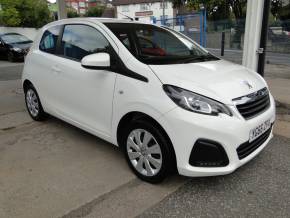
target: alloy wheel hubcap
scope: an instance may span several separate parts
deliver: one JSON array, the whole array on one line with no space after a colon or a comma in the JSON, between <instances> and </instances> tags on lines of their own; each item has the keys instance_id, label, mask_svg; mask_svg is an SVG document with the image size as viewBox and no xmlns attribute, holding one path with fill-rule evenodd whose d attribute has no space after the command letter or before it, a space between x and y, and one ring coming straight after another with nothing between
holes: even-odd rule
<instances>
[{"instance_id":1,"label":"alloy wheel hubcap","mask_svg":"<svg viewBox=\"0 0 290 218\"><path fill-rule=\"evenodd\" d=\"M133 166L137 171L143 175L148 176L153 176L157 174L160 170L162 165L162 155L161 151L160 146L152 134L147 131L143 129L134 129L129 135L127 141L127 152L130 160Z\"/></svg>"},{"instance_id":2,"label":"alloy wheel hubcap","mask_svg":"<svg viewBox=\"0 0 290 218\"><path fill-rule=\"evenodd\" d=\"M39 112L39 103L35 92L33 91L35 90L29 89L27 92L26 97L26 101L28 109L30 113L33 117L37 116Z\"/></svg>"}]
</instances>

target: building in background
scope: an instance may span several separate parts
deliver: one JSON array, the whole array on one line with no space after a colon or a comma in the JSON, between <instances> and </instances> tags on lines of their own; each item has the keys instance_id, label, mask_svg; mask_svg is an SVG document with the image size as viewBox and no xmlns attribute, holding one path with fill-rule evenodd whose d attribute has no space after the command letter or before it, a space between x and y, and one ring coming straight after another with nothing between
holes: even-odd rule
<instances>
[{"instance_id":1,"label":"building in background","mask_svg":"<svg viewBox=\"0 0 290 218\"><path fill-rule=\"evenodd\" d=\"M81 14L85 14L86 10L87 12L87 7L88 5L86 1L87 0L65 0L67 8L71 8L75 10L76 12L77 10L77 13Z\"/></svg>"},{"instance_id":2,"label":"building in background","mask_svg":"<svg viewBox=\"0 0 290 218\"><path fill-rule=\"evenodd\" d=\"M85 14L89 7L93 7L101 5L106 5L108 1L106 0L65 0L66 4L66 5L68 8L72 8L77 11L78 14Z\"/></svg>"},{"instance_id":3,"label":"building in background","mask_svg":"<svg viewBox=\"0 0 290 218\"><path fill-rule=\"evenodd\" d=\"M116 8L116 17L122 19L130 17L145 22L152 22L153 18L158 20L163 19L163 1L161 0L113 0L113 4ZM171 1L165 0L164 3L165 20L166 19L175 17L175 9L173 9Z\"/></svg>"}]
</instances>

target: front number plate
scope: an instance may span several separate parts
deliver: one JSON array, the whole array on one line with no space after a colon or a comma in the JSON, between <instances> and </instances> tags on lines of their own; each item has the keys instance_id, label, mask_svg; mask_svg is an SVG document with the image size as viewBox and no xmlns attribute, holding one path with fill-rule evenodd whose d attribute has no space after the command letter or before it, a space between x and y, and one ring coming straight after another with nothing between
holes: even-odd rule
<instances>
[{"instance_id":1,"label":"front number plate","mask_svg":"<svg viewBox=\"0 0 290 218\"><path fill-rule=\"evenodd\" d=\"M251 142L256 139L264 133L271 127L271 123L270 120L268 120L259 125L255 128L250 131L249 142Z\"/></svg>"}]
</instances>

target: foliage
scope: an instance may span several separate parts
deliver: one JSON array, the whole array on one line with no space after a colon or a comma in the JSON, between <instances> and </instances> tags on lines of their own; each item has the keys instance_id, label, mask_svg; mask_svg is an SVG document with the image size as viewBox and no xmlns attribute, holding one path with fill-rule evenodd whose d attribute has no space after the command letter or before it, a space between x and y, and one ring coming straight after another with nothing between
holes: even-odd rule
<instances>
[{"instance_id":1,"label":"foliage","mask_svg":"<svg viewBox=\"0 0 290 218\"><path fill-rule=\"evenodd\" d=\"M287 31L290 31L290 21L289 23L290 17L290 2L289 4L281 8L279 18L281 19L279 20L285 21L282 24L283 29Z\"/></svg>"},{"instance_id":2,"label":"foliage","mask_svg":"<svg viewBox=\"0 0 290 218\"><path fill-rule=\"evenodd\" d=\"M282 0L272 0L271 3L271 12L274 17L277 18L280 10L281 10L282 6Z\"/></svg>"},{"instance_id":3,"label":"foliage","mask_svg":"<svg viewBox=\"0 0 290 218\"><path fill-rule=\"evenodd\" d=\"M90 7L87 11L84 16L87 17L101 17L105 9L105 7L101 6L93 6L95 7Z\"/></svg>"},{"instance_id":4,"label":"foliage","mask_svg":"<svg viewBox=\"0 0 290 218\"><path fill-rule=\"evenodd\" d=\"M38 28L44 25L52 20L51 14L48 7L46 0L0 0L0 4L2 9L0 16L1 16L1 20L3 25L10 26L33 27Z\"/></svg>"},{"instance_id":5,"label":"foliage","mask_svg":"<svg viewBox=\"0 0 290 218\"><path fill-rule=\"evenodd\" d=\"M191 8L197 10L206 10L208 20L215 20L213 21L222 20L229 20L231 24L233 18L235 30L234 41L238 42L237 48L241 48L241 39L245 24L246 10L246 6L247 0L186 0L188 1L180 0L173 0L173 7L179 7L183 6Z\"/></svg>"},{"instance_id":6,"label":"foliage","mask_svg":"<svg viewBox=\"0 0 290 218\"><path fill-rule=\"evenodd\" d=\"M234 13L236 19L243 18L245 18L246 12L246 8L247 0L186 0L188 1L182 0L172 0L174 8L178 8L184 6L197 10L199 10L203 7L204 8L206 8L207 12L208 18L214 20L223 19L229 17L231 12ZM283 0L271 0L271 11L272 15L276 18L280 18L286 14L290 17L290 5L286 6L283 6Z\"/></svg>"},{"instance_id":7,"label":"foliage","mask_svg":"<svg viewBox=\"0 0 290 218\"><path fill-rule=\"evenodd\" d=\"M209 21L216 21L213 24L215 29L218 27L214 26L219 24L221 20L227 20L234 26L232 26L235 30L233 41L237 42L237 47L240 48L242 33L244 32L246 15L246 10L247 0L177 0L172 0L174 9L175 8L185 7L196 10L206 9L207 17ZM284 20L290 19L290 4L285 5L286 1L280 0L271 0L271 13L269 19L269 25L279 24L277 23ZM290 30L290 24L287 22L282 22L284 30ZM248 0L249 1L255 1L253 0Z\"/></svg>"},{"instance_id":8,"label":"foliage","mask_svg":"<svg viewBox=\"0 0 290 218\"><path fill-rule=\"evenodd\" d=\"M15 8L9 8L6 10L0 11L1 23L2 24L6 24L8 26L14 27L19 25L21 22L20 16L18 12Z\"/></svg>"},{"instance_id":9,"label":"foliage","mask_svg":"<svg viewBox=\"0 0 290 218\"><path fill-rule=\"evenodd\" d=\"M286 4L285 6L280 8L279 11L279 18L285 20L289 20L290 18L290 2L287 6Z\"/></svg>"},{"instance_id":10,"label":"foliage","mask_svg":"<svg viewBox=\"0 0 290 218\"><path fill-rule=\"evenodd\" d=\"M68 8L67 11L67 17L70 18L79 17L79 15L77 11L73 8Z\"/></svg>"}]
</instances>

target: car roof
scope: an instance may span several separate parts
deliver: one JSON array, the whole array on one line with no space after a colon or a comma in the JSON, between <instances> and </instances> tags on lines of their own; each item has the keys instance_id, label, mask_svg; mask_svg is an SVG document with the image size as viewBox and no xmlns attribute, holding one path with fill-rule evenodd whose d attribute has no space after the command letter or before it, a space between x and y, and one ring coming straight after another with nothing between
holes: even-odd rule
<instances>
[{"instance_id":1,"label":"car roof","mask_svg":"<svg viewBox=\"0 0 290 218\"><path fill-rule=\"evenodd\" d=\"M88 17L84 18L72 18L64 19L52 22L46 25L45 27L48 27L56 25L68 24L72 22L86 22L103 23L128 23L133 24L131 23L140 24L145 24L145 23L138 21L133 21L128 18L129 19L125 19L109 18L101 18L91 17Z\"/></svg>"}]
</instances>

